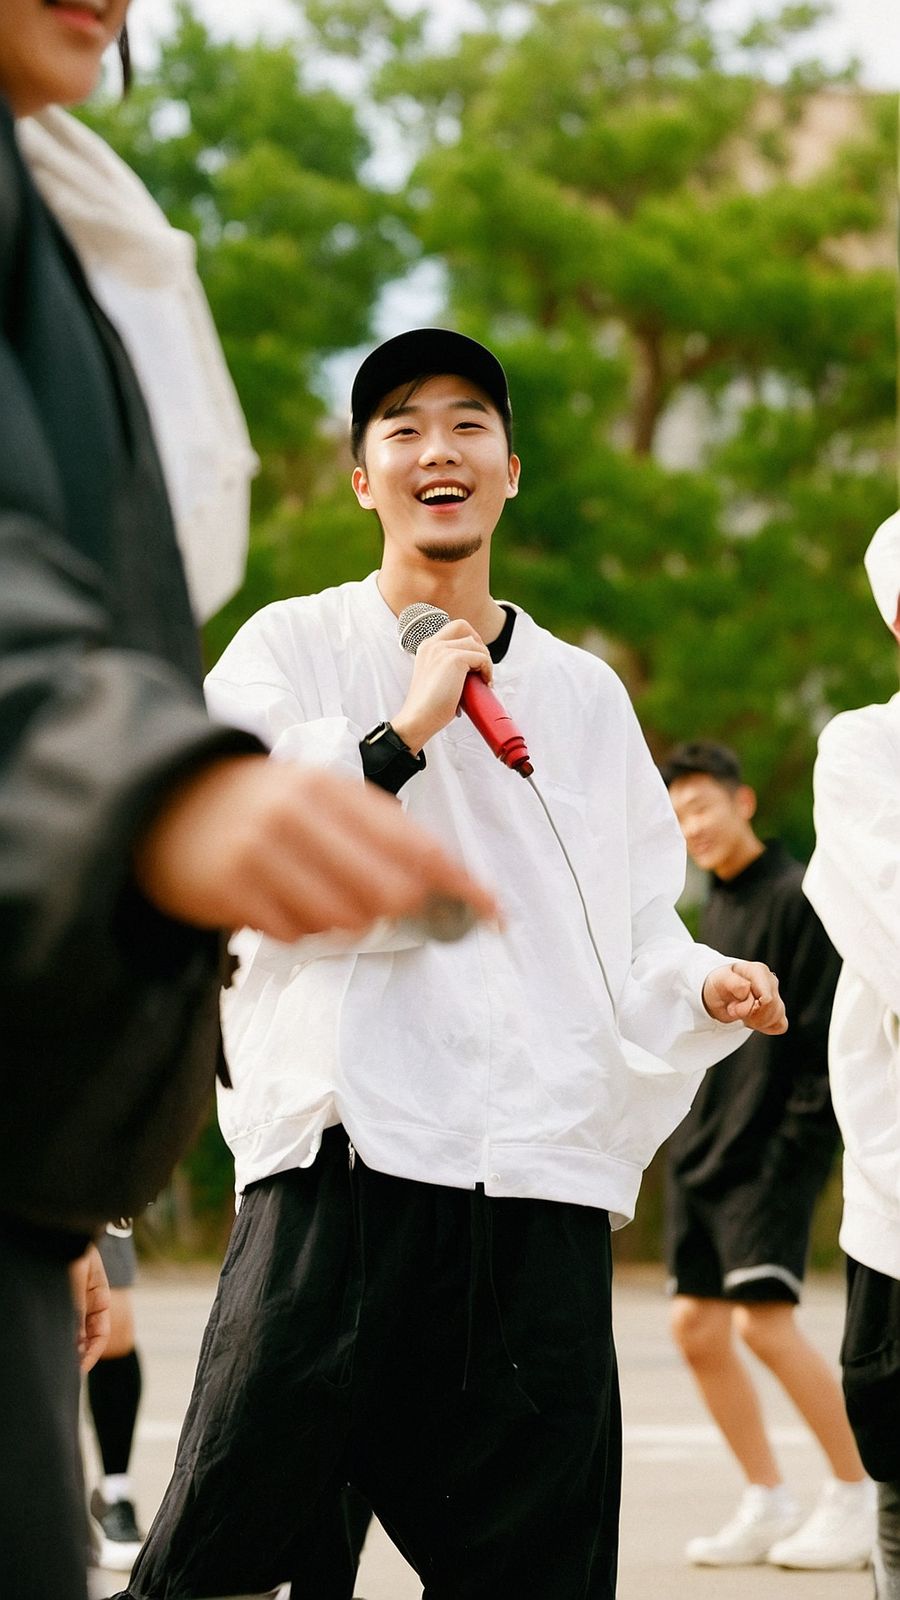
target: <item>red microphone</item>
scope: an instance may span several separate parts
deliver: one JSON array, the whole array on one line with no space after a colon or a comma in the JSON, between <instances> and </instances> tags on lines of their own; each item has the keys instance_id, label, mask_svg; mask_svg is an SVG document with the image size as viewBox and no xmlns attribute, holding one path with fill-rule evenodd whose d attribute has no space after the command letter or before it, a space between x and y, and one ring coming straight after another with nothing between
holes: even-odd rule
<instances>
[{"instance_id":1,"label":"red microphone","mask_svg":"<svg viewBox=\"0 0 900 1600\"><path fill-rule=\"evenodd\" d=\"M491 689L478 672L468 672L459 704L496 757L507 766L526 777L534 773L525 739ZM448 613L427 603L419 602L404 608L398 620L398 629L401 646L407 653L415 654L423 640L432 636L450 620Z\"/></svg>"}]
</instances>

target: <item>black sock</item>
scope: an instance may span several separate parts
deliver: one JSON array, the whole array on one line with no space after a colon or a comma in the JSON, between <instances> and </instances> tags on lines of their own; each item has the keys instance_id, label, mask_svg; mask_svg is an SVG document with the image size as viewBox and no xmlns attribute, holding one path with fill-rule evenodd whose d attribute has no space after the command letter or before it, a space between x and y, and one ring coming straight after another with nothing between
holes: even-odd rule
<instances>
[{"instance_id":1,"label":"black sock","mask_svg":"<svg viewBox=\"0 0 900 1600\"><path fill-rule=\"evenodd\" d=\"M88 1374L88 1396L104 1470L107 1476L127 1473L141 1392L141 1370L137 1351L133 1349L124 1356L99 1360Z\"/></svg>"}]
</instances>

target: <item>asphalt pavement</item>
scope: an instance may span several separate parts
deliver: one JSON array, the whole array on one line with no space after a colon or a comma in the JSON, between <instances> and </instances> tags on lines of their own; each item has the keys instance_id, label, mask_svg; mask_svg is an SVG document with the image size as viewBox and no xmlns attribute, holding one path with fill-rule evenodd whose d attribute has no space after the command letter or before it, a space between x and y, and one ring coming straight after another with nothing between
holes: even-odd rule
<instances>
[{"instance_id":1,"label":"asphalt pavement","mask_svg":"<svg viewBox=\"0 0 900 1600\"><path fill-rule=\"evenodd\" d=\"M714 1531L730 1514L741 1492L741 1476L695 1393L690 1378L670 1343L662 1271L629 1267L618 1269L614 1302L624 1410L624 1473L619 1600L871 1600L872 1582L868 1573L793 1573L767 1567L723 1570L690 1568L683 1561L683 1544L694 1534ZM138 1511L144 1526L152 1519L170 1472L206 1315L215 1289L215 1273L205 1268L143 1268L136 1290L138 1336L144 1373L144 1394L132 1466L137 1485ZM785 1476L804 1506L811 1506L827 1469L817 1447L780 1390L751 1358ZM364 1551L356 1592L368 1600L421 1600L422 1585L378 1527L372 1529ZM800 1316L807 1333L836 1364L843 1316L843 1280L823 1277L810 1279ZM96 1575L92 1594L104 1597L123 1585L121 1578Z\"/></svg>"}]
</instances>

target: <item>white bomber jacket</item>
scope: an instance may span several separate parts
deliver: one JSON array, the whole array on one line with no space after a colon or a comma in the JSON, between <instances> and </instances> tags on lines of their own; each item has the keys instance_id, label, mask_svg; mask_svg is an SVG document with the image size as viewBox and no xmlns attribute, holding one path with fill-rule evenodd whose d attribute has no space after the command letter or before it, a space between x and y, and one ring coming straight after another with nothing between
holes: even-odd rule
<instances>
[{"instance_id":1,"label":"white bomber jacket","mask_svg":"<svg viewBox=\"0 0 900 1600\"><path fill-rule=\"evenodd\" d=\"M744 1027L713 1022L701 1004L702 981L726 957L693 943L673 907L684 882L684 846L664 786L651 760L624 687L603 661L554 637L519 610L508 654L494 669L495 690L526 735L538 784L573 863L616 1004L614 1013L587 930L578 891L537 796L526 781L496 761L466 718L458 718L427 744L427 767L403 787L403 806L498 893L507 923L501 932L480 925L456 944L437 944L385 925L355 943L346 936L317 936L286 946L246 930L236 939L242 971L223 1004L225 1041L234 1087L219 1094L221 1129L235 1156L238 1191L254 1180L314 1160L323 1128L340 1120L365 1163L390 1174L464 1188L482 1182L490 1195L541 1197L607 1208L616 1227L631 1219L644 1166L687 1111L703 1071L743 1042ZM374 575L359 583L270 605L240 631L206 681L211 714L259 734L278 758L331 768L363 781L358 742L374 725L400 710L414 669Z\"/></svg>"},{"instance_id":2,"label":"white bomber jacket","mask_svg":"<svg viewBox=\"0 0 900 1600\"><path fill-rule=\"evenodd\" d=\"M836 991L829 1037L829 1073L833 1103L845 1148L843 1163L844 1208L840 1234L841 1248L859 1263L900 1280L900 693L887 702L840 714L822 731L814 776L816 844L803 887L844 962Z\"/></svg>"}]
</instances>

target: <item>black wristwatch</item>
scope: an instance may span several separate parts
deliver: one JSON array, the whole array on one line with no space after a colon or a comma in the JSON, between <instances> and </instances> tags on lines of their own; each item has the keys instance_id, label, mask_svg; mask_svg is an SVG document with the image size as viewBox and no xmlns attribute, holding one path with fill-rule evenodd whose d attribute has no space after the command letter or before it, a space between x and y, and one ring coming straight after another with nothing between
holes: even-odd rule
<instances>
[{"instance_id":1,"label":"black wristwatch","mask_svg":"<svg viewBox=\"0 0 900 1600\"><path fill-rule=\"evenodd\" d=\"M426 762L424 752L414 755L389 722L383 721L364 736L359 745L365 777L395 795L405 782L416 772L425 768Z\"/></svg>"}]
</instances>

